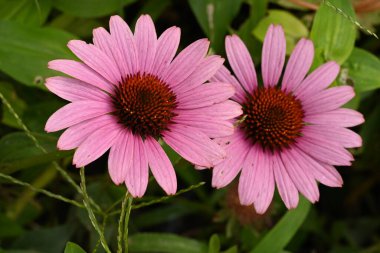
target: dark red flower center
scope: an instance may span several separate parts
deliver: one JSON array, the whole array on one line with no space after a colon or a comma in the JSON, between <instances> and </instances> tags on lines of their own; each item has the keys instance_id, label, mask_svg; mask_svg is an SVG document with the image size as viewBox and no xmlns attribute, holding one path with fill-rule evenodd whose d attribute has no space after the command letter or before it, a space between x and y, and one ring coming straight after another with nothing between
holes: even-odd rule
<instances>
[{"instance_id":1,"label":"dark red flower center","mask_svg":"<svg viewBox=\"0 0 380 253\"><path fill-rule=\"evenodd\" d=\"M301 130L303 126L303 120L304 114L302 108L301 102L291 94L286 93L279 89L275 88L257 88L252 95L248 95L243 106L244 115L245 119L241 125L245 132L247 137L253 141L253 143L260 143L264 149L276 150L288 147L301 135Z\"/></svg>"},{"instance_id":2,"label":"dark red flower center","mask_svg":"<svg viewBox=\"0 0 380 253\"><path fill-rule=\"evenodd\" d=\"M113 101L116 110L115 113L119 119L119 123L120 123L131 129L134 134L139 134L144 138L147 136L151 136L157 138L161 136L162 131L166 130L175 115L173 111L176 107L176 96L166 83L162 81L155 76L148 74L135 74L124 79L122 83L117 87Z\"/></svg>"}]
</instances>

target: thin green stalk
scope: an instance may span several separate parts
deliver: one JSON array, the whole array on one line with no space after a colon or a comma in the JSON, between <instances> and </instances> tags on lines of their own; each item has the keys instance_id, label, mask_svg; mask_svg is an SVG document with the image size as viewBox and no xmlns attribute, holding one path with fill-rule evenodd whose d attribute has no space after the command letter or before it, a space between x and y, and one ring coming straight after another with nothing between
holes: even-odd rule
<instances>
[{"instance_id":1,"label":"thin green stalk","mask_svg":"<svg viewBox=\"0 0 380 253\"><path fill-rule=\"evenodd\" d=\"M33 199L36 194L39 194L35 191L31 191L29 188L25 188L14 203L12 204L10 209L9 210L10 215L13 219L17 219L31 199ZM56 170L50 166L40 174L39 173L38 177L33 180L30 184L36 188L42 189L48 185L49 184L54 180L57 174Z\"/></svg>"},{"instance_id":2,"label":"thin green stalk","mask_svg":"<svg viewBox=\"0 0 380 253\"><path fill-rule=\"evenodd\" d=\"M84 167L80 167L81 186L81 190L83 194L83 202L89 216L89 218L93 226L99 235L100 239L100 241L104 249L107 253L111 253L111 252L106 241L104 234L99 225L92 209L90 203L90 201L86 188L85 176Z\"/></svg>"},{"instance_id":3,"label":"thin green stalk","mask_svg":"<svg viewBox=\"0 0 380 253\"><path fill-rule=\"evenodd\" d=\"M16 120L19 125L23 130L28 137L33 141L34 145L44 153L48 153L46 149L41 145L37 139L23 122L19 115L17 113L9 102L4 96L0 91L0 98L4 104ZM54 167L67 181L70 184L76 189L78 193L82 195L82 193L81 189L70 176L57 162L53 162ZM102 211L98 205L90 198L89 200L91 204L95 207L98 212L102 212Z\"/></svg>"},{"instance_id":4,"label":"thin green stalk","mask_svg":"<svg viewBox=\"0 0 380 253\"><path fill-rule=\"evenodd\" d=\"M32 190L36 192L41 193L52 198L54 198L62 201L76 206L82 208L86 207L85 206L74 200L69 199L60 195L53 193L44 189L38 188L26 182L21 181L9 175L8 175L1 173L0 172L0 177L6 179L11 182L15 184L27 187Z\"/></svg>"},{"instance_id":5,"label":"thin green stalk","mask_svg":"<svg viewBox=\"0 0 380 253\"><path fill-rule=\"evenodd\" d=\"M128 253L128 239L129 227L128 229L130 215L132 207L133 196L129 195L127 201L127 206L125 215L124 228L124 238L123 236L124 243L125 253Z\"/></svg>"},{"instance_id":6,"label":"thin green stalk","mask_svg":"<svg viewBox=\"0 0 380 253\"><path fill-rule=\"evenodd\" d=\"M379 38L376 33L373 32L362 25L353 17L347 14L341 9L332 4L331 2L327 0L323 0L323 2L324 4L332 9L355 25L361 30L373 36L377 39L379 39Z\"/></svg>"},{"instance_id":7,"label":"thin green stalk","mask_svg":"<svg viewBox=\"0 0 380 253\"><path fill-rule=\"evenodd\" d=\"M128 198L129 193L127 191L123 199L121 207L121 211L118 226L117 246L118 245L117 251L118 253L122 253L123 249L122 242L123 241L124 225L125 214L126 214L125 210L127 206Z\"/></svg>"},{"instance_id":8,"label":"thin green stalk","mask_svg":"<svg viewBox=\"0 0 380 253\"><path fill-rule=\"evenodd\" d=\"M174 197L182 194L192 190L200 187L204 185L205 183L206 182L201 182L195 185L192 185L189 187L185 189L183 189L177 192L176 194L168 196L165 196L158 199L155 199L151 201L141 203L137 205L133 205L132 209L137 209L155 204L165 201Z\"/></svg>"},{"instance_id":9,"label":"thin green stalk","mask_svg":"<svg viewBox=\"0 0 380 253\"><path fill-rule=\"evenodd\" d=\"M104 212L104 213L108 214L120 203L124 200L125 196L121 198L116 201L107 208Z\"/></svg>"},{"instance_id":10,"label":"thin green stalk","mask_svg":"<svg viewBox=\"0 0 380 253\"><path fill-rule=\"evenodd\" d=\"M155 204L157 204L168 200L172 198L177 196L195 189L200 187L204 185L205 183L206 182L201 182L195 185L192 185L189 187L185 189L183 189L177 192L176 194L168 196L165 196L158 199L156 199L138 204L132 206L132 209L137 209ZM122 211L120 210L116 210L114 211L109 213L108 215L111 216L118 214Z\"/></svg>"},{"instance_id":11,"label":"thin green stalk","mask_svg":"<svg viewBox=\"0 0 380 253\"><path fill-rule=\"evenodd\" d=\"M107 213L106 215L105 213L103 217L102 227L101 229L103 233L104 233L108 217ZM98 239L98 240L92 252L92 253L96 253L98 248L100 244L100 239Z\"/></svg>"}]
</instances>

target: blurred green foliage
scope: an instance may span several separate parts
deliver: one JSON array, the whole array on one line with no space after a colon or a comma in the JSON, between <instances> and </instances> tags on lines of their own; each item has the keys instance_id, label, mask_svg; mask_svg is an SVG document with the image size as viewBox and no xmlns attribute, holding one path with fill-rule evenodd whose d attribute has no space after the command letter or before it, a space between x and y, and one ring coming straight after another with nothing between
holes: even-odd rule
<instances>
[{"instance_id":1,"label":"blurred green foliage","mask_svg":"<svg viewBox=\"0 0 380 253\"><path fill-rule=\"evenodd\" d=\"M358 95L348 106L360 109L367 119L364 125L355 129L364 137L364 147L353 151L357 160L352 168L339 168L346 183L343 189L329 189L321 186L321 201L313 206L303 199L297 209L287 212L277 195L267 215L259 216L235 204L236 194L233 187L220 190L210 189L210 171L196 171L168 147L164 147L176 168L180 190L206 180L206 184L183 194L166 200L159 204L133 209L130 221L130 252L193 253L287 252L372 253L380 252L380 206L379 202L380 162L380 130L380 76L380 42L359 29L348 19L329 6L324 5L316 11L304 8L284 0L275 1L259 0L50 0L0 0L0 92L9 104L2 104L0 135L0 174L8 177L0 176L0 253L67 253L104 252L99 242L99 236L93 228L85 210L15 184L9 177L25 182L38 189L44 189L82 203L81 197L55 168L58 164L78 183L79 171L70 165L73 152L64 152L56 150L57 134L45 134L43 127L49 115L65 103L47 91L44 85L45 78L58 74L47 69L47 62L54 59L75 57L65 46L69 40L79 38L91 42L92 29L99 26L108 27L109 15L122 15L132 27L140 14L148 13L155 19L158 32L175 25L182 27L182 48L197 38L209 37L214 53L224 55L224 38L227 33L238 33L246 43L258 67L263 39L269 23L281 24L285 29L288 55L299 38L310 36L316 47L314 67L327 60L336 60L342 67L340 76L335 85L352 84ZM102 158L86 168L89 194L104 212L96 214L111 249L115 250L119 209L125 189L112 184L107 173L106 159ZM134 201L135 206L162 197L163 193L152 179L147 195ZM378 12L358 13L358 19L372 29L379 29L380 16ZM355 20L355 9L349 0L333 0L328 1ZM10 105L45 151L38 148L10 109ZM322 1L307 1L319 5Z\"/></svg>"}]
</instances>

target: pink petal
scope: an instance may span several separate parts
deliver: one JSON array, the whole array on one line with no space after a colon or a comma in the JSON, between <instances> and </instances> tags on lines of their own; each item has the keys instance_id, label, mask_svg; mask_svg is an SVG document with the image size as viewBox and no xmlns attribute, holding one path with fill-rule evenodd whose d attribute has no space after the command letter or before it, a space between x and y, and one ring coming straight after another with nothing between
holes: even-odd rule
<instances>
[{"instance_id":1,"label":"pink petal","mask_svg":"<svg viewBox=\"0 0 380 253\"><path fill-rule=\"evenodd\" d=\"M163 32L158 39L157 44L157 48L154 60L152 67L152 74L160 75L170 64L175 55L179 45L181 32L180 28L176 27L171 27Z\"/></svg>"},{"instance_id":2,"label":"pink petal","mask_svg":"<svg viewBox=\"0 0 380 253\"><path fill-rule=\"evenodd\" d=\"M216 72L222 65L224 61L224 59L217 55L213 55L205 58L201 60L199 64L191 74L184 80L180 83L173 87L174 91L178 94L184 94L190 92L199 87L205 82L213 76Z\"/></svg>"},{"instance_id":3,"label":"pink petal","mask_svg":"<svg viewBox=\"0 0 380 253\"><path fill-rule=\"evenodd\" d=\"M86 64L113 84L118 84L121 80L121 75L117 66L107 55L94 45L88 44L86 42L78 40L71 40L68 44L68 46L74 54Z\"/></svg>"},{"instance_id":4,"label":"pink petal","mask_svg":"<svg viewBox=\"0 0 380 253\"><path fill-rule=\"evenodd\" d=\"M68 104L61 108L52 115L50 117L47 122L45 127L45 131L50 132L55 132L74 125L83 121L103 115L113 111L113 108L107 103L95 101L79 101L73 102Z\"/></svg>"},{"instance_id":5,"label":"pink petal","mask_svg":"<svg viewBox=\"0 0 380 253\"><path fill-rule=\"evenodd\" d=\"M108 92L112 94L114 89L114 85L110 83L106 80L100 75L86 65L82 63L71 60L53 60L48 63L48 67L53 70L59 71L75 78L99 88Z\"/></svg>"},{"instance_id":6,"label":"pink petal","mask_svg":"<svg viewBox=\"0 0 380 253\"><path fill-rule=\"evenodd\" d=\"M120 133L121 127L117 124L108 124L103 127L98 129L89 135L80 145L76 151L73 158L73 163L77 168L85 166L95 160L101 156L113 145Z\"/></svg>"},{"instance_id":7,"label":"pink petal","mask_svg":"<svg viewBox=\"0 0 380 253\"><path fill-rule=\"evenodd\" d=\"M109 153L108 164L108 170L111 178L114 183L118 185L124 182L126 178L128 170L131 170L132 162L134 158L133 147L134 147L133 138L132 132L126 129L123 129L114 144L111 148Z\"/></svg>"},{"instance_id":8,"label":"pink petal","mask_svg":"<svg viewBox=\"0 0 380 253\"><path fill-rule=\"evenodd\" d=\"M240 176L239 186L238 190L239 194L239 198L242 205L251 205L253 202L257 213L262 214L266 211L270 204L273 197L274 191L273 161L270 156L266 153L262 151L261 147L254 145L251 149L247 156L245 163L244 163L242 172Z\"/></svg>"},{"instance_id":9,"label":"pink petal","mask_svg":"<svg viewBox=\"0 0 380 253\"><path fill-rule=\"evenodd\" d=\"M172 87L173 87L180 83L190 76L190 75L198 66L203 58L205 57L209 47L209 41L206 39L201 39L194 42L179 53L179 55L175 58L167 69L162 74L161 78L166 82Z\"/></svg>"},{"instance_id":10,"label":"pink petal","mask_svg":"<svg viewBox=\"0 0 380 253\"><path fill-rule=\"evenodd\" d=\"M133 152L132 163L131 167L127 171L125 182L126 186L127 186L128 190L133 197L142 197L145 193L147 188L149 176L148 161L146 152L143 141L141 137L137 135L131 135L133 140Z\"/></svg>"},{"instance_id":11,"label":"pink petal","mask_svg":"<svg viewBox=\"0 0 380 253\"><path fill-rule=\"evenodd\" d=\"M304 101L303 102L303 109L306 115L314 114L329 111L334 110L340 107L345 104L352 99L355 95L353 88L350 86L338 86L340 87L335 87L324 90L316 94L312 97Z\"/></svg>"},{"instance_id":12,"label":"pink petal","mask_svg":"<svg viewBox=\"0 0 380 253\"><path fill-rule=\"evenodd\" d=\"M71 102L83 100L89 100L104 101L110 98L108 95L99 89L89 84L76 79L71 78L67 77L55 76L57 77L51 77L47 79L45 84L48 89L55 94L62 98Z\"/></svg>"},{"instance_id":13,"label":"pink petal","mask_svg":"<svg viewBox=\"0 0 380 253\"><path fill-rule=\"evenodd\" d=\"M293 182L297 188L307 199L313 203L319 200L319 192L318 187L309 169L310 165L303 158L296 149L292 148L293 149L286 149L281 152L281 158L288 173Z\"/></svg>"},{"instance_id":14,"label":"pink petal","mask_svg":"<svg viewBox=\"0 0 380 253\"><path fill-rule=\"evenodd\" d=\"M187 160L199 166L212 167L216 161L218 161L226 156L224 149L219 146L203 133L195 128L183 125L178 124L174 124L170 126L168 131L164 132L163 137L164 141L175 151Z\"/></svg>"},{"instance_id":15,"label":"pink petal","mask_svg":"<svg viewBox=\"0 0 380 253\"><path fill-rule=\"evenodd\" d=\"M98 117L89 119L81 122L66 129L60 137L58 141L57 146L60 150L70 150L76 148L92 133L96 130L105 126L109 124L117 124L117 119L113 116L107 114Z\"/></svg>"},{"instance_id":16,"label":"pink petal","mask_svg":"<svg viewBox=\"0 0 380 253\"><path fill-rule=\"evenodd\" d=\"M118 68L122 78L128 77L127 76L129 72L127 64L124 60L124 58L122 52L117 45L115 38L110 35L104 28L100 27L93 30L93 39L94 45L100 49L111 59L115 62Z\"/></svg>"},{"instance_id":17,"label":"pink petal","mask_svg":"<svg viewBox=\"0 0 380 253\"><path fill-rule=\"evenodd\" d=\"M352 127L363 123L364 119L362 114L356 111L349 109L344 108L340 108L335 110L318 114L309 115L305 116L304 121L305 122L318 125L325 125L339 127Z\"/></svg>"},{"instance_id":18,"label":"pink petal","mask_svg":"<svg viewBox=\"0 0 380 253\"><path fill-rule=\"evenodd\" d=\"M240 130L236 130L235 133L227 138L223 138L223 140L228 141L224 145L220 145L225 148L227 155L226 159L217 164L213 169L212 184L213 187L220 188L224 187L230 183L237 175L240 171L243 166L244 160L248 159L247 154L251 147L250 143L245 139L244 133Z\"/></svg>"},{"instance_id":19,"label":"pink petal","mask_svg":"<svg viewBox=\"0 0 380 253\"><path fill-rule=\"evenodd\" d=\"M336 78L339 72L340 66L335 62L331 61L322 65L315 70L303 80L299 86L293 91L296 96L304 101L311 97L316 93L328 87Z\"/></svg>"},{"instance_id":20,"label":"pink petal","mask_svg":"<svg viewBox=\"0 0 380 253\"><path fill-rule=\"evenodd\" d=\"M262 172L257 174L254 184L257 185L258 190L254 202L255 209L258 214L264 214L268 208L273 198L275 187L275 182L273 173L274 165L274 161L272 156L268 153L262 152L261 156L259 152L259 157L261 157L261 166L260 163L256 163L257 170Z\"/></svg>"},{"instance_id":21,"label":"pink petal","mask_svg":"<svg viewBox=\"0 0 380 253\"><path fill-rule=\"evenodd\" d=\"M273 155L274 163L274 167L273 167L275 179L279 193L285 205L288 209L292 209L297 207L299 199L298 191L291 178L290 178L288 173L285 167L279 154L275 154Z\"/></svg>"},{"instance_id":22,"label":"pink petal","mask_svg":"<svg viewBox=\"0 0 380 253\"><path fill-rule=\"evenodd\" d=\"M232 122L225 120L216 119L209 117L205 117L202 115L198 115L194 117L190 117L181 115L178 115L174 120L174 122L192 127L193 127L204 133L211 138L218 138L228 136L233 134L235 128Z\"/></svg>"},{"instance_id":23,"label":"pink petal","mask_svg":"<svg viewBox=\"0 0 380 253\"><path fill-rule=\"evenodd\" d=\"M127 67L128 71L125 75L132 75L138 72L139 70L138 56L137 49L134 37L127 23L119 16L112 16L110 19L110 29L111 35L117 43L117 46L121 52L123 56L124 62Z\"/></svg>"},{"instance_id":24,"label":"pink petal","mask_svg":"<svg viewBox=\"0 0 380 253\"><path fill-rule=\"evenodd\" d=\"M324 164L320 167L315 167L313 171L313 174L317 181L321 183L330 187L342 187L343 185L343 180L341 176L334 166Z\"/></svg>"},{"instance_id":25,"label":"pink petal","mask_svg":"<svg viewBox=\"0 0 380 253\"><path fill-rule=\"evenodd\" d=\"M253 61L249 52L243 41L236 35L227 36L225 41L226 45L226 51L229 62L233 71L244 88L248 93L252 93L257 87L257 79Z\"/></svg>"},{"instance_id":26,"label":"pink petal","mask_svg":"<svg viewBox=\"0 0 380 253\"><path fill-rule=\"evenodd\" d=\"M286 44L284 32L281 26L270 25L267 31L264 41L262 52L262 73L264 85L266 87L276 86L278 82L281 75L285 60L286 48Z\"/></svg>"},{"instance_id":27,"label":"pink petal","mask_svg":"<svg viewBox=\"0 0 380 253\"><path fill-rule=\"evenodd\" d=\"M145 141L146 152L151 170L153 175L156 179L158 183L168 195L175 194L177 189L177 181L173 165L158 142L154 138L148 137Z\"/></svg>"},{"instance_id":28,"label":"pink petal","mask_svg":"<svg viewBox=\"0 0 380 253\"><path fill-rule=\"evenodd\" d=\"M333 143L329 142L318 141L308 137L309 136L303 136L297 140L296 146L303 151L309 155L322 162L333 165L343 165L347 166L351 165L353 158L352 154L345 149L339 145L334 145Z\"/></svg>"},{"instance_id":29,"label":"pink petal","mask_svg":"<svg viewBox=\"0 0 380 253\"><path fill-rule=\"evenodd\" d=\"M341 145L346 148L353 148L362 146L362 141L361 136L351 130L341 127L330 126L322 125L307 125L302 129L303 135L309 137L319 141L323 141L328 140L332 142L337 143Z\"/></svg>"},{"instance_id":30,"label":"pink petal","mask_svg":"<svg viewBox=\"0 0 380 253\"><path fill-rule=\"evenodd\" d=\"M297 150L297 155L303 158L300 159L303 160L307 165L308 163L308 172L312 174L315 178L317 180L323 184L324 184L331 187L341 187L343 183L343 181L340 175L335 169L333 166L322 163L317 161L311 157L300 150Z\"/></svg>"},{"instance_id":31,"label":"pink petal","mask_svg":"<svg viewBox=\"0 0 380 253\"><path fill-rule=\"evenodd\" d=\"M259 157L258 150L257 146L252 146L247 154L246 154L239 180L238 188L239 200L242 205L249 205L253 204L258 190L257 186L255 183L255 179L259 173L261 173L260 169L267 169L265 168L259 168L259 165L261 162L262 157ZM238 153L238 158L240 155Z\"/></svg>"},{"instance_id":32,"label":"pink petal","mask_svg":"<svg viewBox=\"0 0 380 253\"><path fill-rule=\"evenodd\" d=\"M235 90L233 86L226 83L213 82L211 83L207 83L200 86L190 91L183 94L178 94L177 99L179 103L177 108L182 109L190 109L204 107L219 103L225 101L229 98L234 95Z\"/></svg>"},{"instance_id":33,"label":"pink petal","mask_svg":"<svg viewBox=\"0 0 380 253\"><path fill-rule=\"evenodd\" d=\"M174 114L175 113L183 118L185 118L185 117L194 119L197 118L199 119L212 117L214 119L224 119L222 120L232 119L239 116L243 113L241 106L237 103L233 101L229 100L228 100L221 103L215 104L214 105L200 108L190 109L178 109L174 110Z\"/></svg>"},{"instance_id":34,"label":"pink petal","mask_svg":"<svg viewBox=\"0 0 380 253\"><path fill-rule=\"evenodd\" d=\"M294 90L302 81L305 77L310 68L313 61L314 55L314 47L312 41L307 39L302 38L297 44L292 53L287 64L282 83L282 90L290 92Z\"/></svg>"},{"instance_id":35,"label":"pink petal","mask_svg":"<svg viewBox=\"0 0 380 253\"><path fill-rule=\"evenodd\" d=\"M245 91L244 90L240 84L233 75L231 75L229 70L224 66L220 66L222 67L216 72L214 76L210 78L211 83L212 82L221 82L228 83L234 86L235 90L235 95L231 98L239 103L243 103L245 99L246 95Z\"/></svg>"},{"instance_id":36,"label":"pink petal","mask_svg":"<svg viewBox=\"0 0 380 253\"><path fill-rule=\"evenodd\" d=\"M141 73L151 73L152 66L156 52L157 41L157 37L155 27L153 21L149 15L141 15L137 21L135 28L135 39L138 51L138 56L140 69Z\"/></svg>"}]
</instances>

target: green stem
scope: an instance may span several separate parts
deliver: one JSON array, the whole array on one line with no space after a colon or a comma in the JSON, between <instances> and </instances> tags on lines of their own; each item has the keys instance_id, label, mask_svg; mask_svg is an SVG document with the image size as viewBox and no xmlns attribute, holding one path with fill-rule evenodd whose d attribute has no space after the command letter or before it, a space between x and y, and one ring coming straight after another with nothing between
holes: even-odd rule
<instances>
[{"instance_id":1,"label":"green stem","mask_svg":"<svg viewBox=\"0 0 380 253\"><path fill-rule=\"evenodd\" d=\"M379 39L379 38L376 33L373 32L362 25L353 17L347 14L341 9L332 4L331 2L327 0L323 0L322 3L324 4L335 11L336 12L341 15L355 25L361 30L367 33L372 36L373 36L377 39Z\"/></svg>"},{"instance_id":2,"label":"green stem","mask_svg":"<svg viewBox=\"0 0 380 253\"><path fill-rule=\"evenodd\" d=\"M88 196L86 188L85 176L84 167L80 168L81 185L81 189L83 196L83 201L84 205L87 210L89 217L90 220L93 226L99 235L100 239L100 241L104 249L107 253L111 253L111 252L107 244L104 234L99 225L92 209L91 208L89 196Z\"/></svg>"},{"instance_id":3,"label":"green stem","mask_svg":"<svg viewBox=\"0 0 380 253\"><path fill-rule=\"evenodd\" d=\"M129 229L128 229L130 214L131 213L133 197L130 195L129 194L127 201L127 206L125 215L124 228L124 238L123 236L124 243L125 253L128 253L128 235Z\"/></svg>"},{"instance_id":4,"label":"green stem","mask_svg":"<svg viewBox=\"0 0 380 253\"><path fill-rule=\"evenodd\" d=\"M76 206L82 208L84 208L84 206L76 201L69 199L57 194L51 192L44 189L38 188L26 182L21 181L11 176L1 173L0 172L0 177L5 179L15 184L27 187L32 190L36 192L41 193L48 196Z\"/></svg>"},{"instance_id":5,"label":"green stem","mask_svg":"<svg viewBox=\"0 0 380 253\"><path fill-rule=\"evenodd\" d=\"M151 201L141 203L137 205L133 205L132 209L137 209L155 204L165 201L174 197L182 194L192 190L200 187L204 185L205 183L206 182L201 182L195 185L192 185L189 187L185 189L183 189L177 192L176 194L168 196L165 196L158 199L155 199Z\"/></svg>"},{"instance_id":6,"label":"green stem","mask_svg":"<svg viewBox=\"0 0 380 253\"><path fill-rule=\"evenodd\" d=\"M152 200L150 201L139 203L141 204L136 204L132 206L132 209L137 209L152 205L160 203L173 198L177 196L195 189L200 187L204 185L206 183L204 182L200 182L200 183L193 185L185 189L183 189L179 191L175 194L173 195L161 197L162 198ZM116 215L120 213L120 210L116 210L107 214L110 216Z\"/></svg>"},{"instance_id":7,"label":"green stem","mask_svg":"<svg viewBox=\"0 0 380 253\"><path fill-rule=\"evenodd\" d=\"M35 191L31 191L27 188L21 193L19 198L14 202L13 208L11 208L12 215L10 215L14 218L17 218L22 212L31 199L35 198L33 197L38 193ZM54 180L57 174L56 170L50 166L40 174L38 176L35 180L31 182L31 185L35 187L36 188L42 189Z\"/></svg>"},{"instance_id":8,"label":"green stem","mask_svg":"<svg viewBox=\"0 0 380 253\"><path fill-rule=\"evenodd\" d=\"M104 214L103 219L102 225L101 229L103 233L104 233L108 217L108 215L106 214ZM92 252L92 253L96 253L96 252L98 248L100 243L100 239L99 239L96 244Z\"/></svg>"},{"instance_id":9,"label":"green stem","mask_svg":"<svg viewBox=\"0 0 380 253\"><path fill-rule=\"evenodd\" d=\"M123 228L125 216L126 212L125 212L128 200L128 191L127 191L123 199L121 207L121 211L118 226L118 231L117 244L118 246L117 251L118 253L122 253L123 249L123 246L122 246L124 227Z\"/></svg>"}]
</instances>

